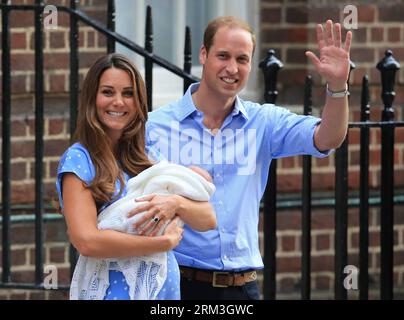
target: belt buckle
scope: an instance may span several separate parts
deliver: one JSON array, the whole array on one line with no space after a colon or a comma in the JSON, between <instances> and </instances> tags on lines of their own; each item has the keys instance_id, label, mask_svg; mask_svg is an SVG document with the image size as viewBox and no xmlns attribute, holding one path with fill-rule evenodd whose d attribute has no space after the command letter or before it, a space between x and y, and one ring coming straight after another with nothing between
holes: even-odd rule
<instances>
[{"instance_id":1,"label":"belt buckle","mask_svg":"<svg viewBox=\"0 0 404 320\"><path fill-rule=\"evenodd\" d=\"M219 287L224 288L229 286L227 285L221 285L216 283L217 279L217 275L228 275L228 272L213 272L213 279L212 286L215 287Z\"/></svg>"}]
</instances>

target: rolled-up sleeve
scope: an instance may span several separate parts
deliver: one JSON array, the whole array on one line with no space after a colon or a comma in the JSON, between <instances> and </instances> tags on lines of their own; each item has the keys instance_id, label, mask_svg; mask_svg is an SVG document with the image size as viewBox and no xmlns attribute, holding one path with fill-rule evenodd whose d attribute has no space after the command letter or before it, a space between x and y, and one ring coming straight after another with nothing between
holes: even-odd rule
<instances>
[{"instance_id":1,"label":"rolled-up sleeve","mask_svg":"<svg viewBox=\"0 0 404 320\"><path fill-rule=\"evenodd\" d=\"M322 152L315 147L314 140L314 134L316 126L321 122L321 119L311 116L298 115L289 111L290 110L275 106L271 106L268 110L268 121L270 136L268 140L269 145L269 149L273 158L285 157L299 155L311 155L317 157L326 157L334 150L327 150Z\"/></svg>"}]
</instances>

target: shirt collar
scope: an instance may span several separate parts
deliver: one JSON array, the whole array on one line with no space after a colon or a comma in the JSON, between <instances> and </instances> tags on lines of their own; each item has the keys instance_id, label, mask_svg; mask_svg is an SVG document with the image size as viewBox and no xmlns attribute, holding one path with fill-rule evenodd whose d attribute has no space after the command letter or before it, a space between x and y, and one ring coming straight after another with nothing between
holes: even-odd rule
<instances>
[{"instance_id":1,"label":"shirt collar","mask_svg":"<svg viewBox=\"0 0 404 320\"><path fill-rule=\"evenodd\" d=\"M174 112L176 116L179 121L182 121L190 115L197 110L197 109L192 99L192 93L196 91L199 87L200 82L192 84L191 84L186 92L180 101L179 107L178 108L174 108Z\"/></svg>"},{"instance_id":2,"label":"shirt collar","mask_svg":"<svg viewBox=\"0 0 404 320\"><path fill-rule=\"evenodd\" d=\"M182 121L196 111L198 111L192 99L192 94L199 89L200 82L196 82L198 83L191 84L186 92L180 101L180 108L174 108L174 112L178 120ZM237 116L240 112L247 121L249 118L245 108L240 98L236 96L235 104L234 108L232 112L232 116Z\"/></svg>"}]
</instances>

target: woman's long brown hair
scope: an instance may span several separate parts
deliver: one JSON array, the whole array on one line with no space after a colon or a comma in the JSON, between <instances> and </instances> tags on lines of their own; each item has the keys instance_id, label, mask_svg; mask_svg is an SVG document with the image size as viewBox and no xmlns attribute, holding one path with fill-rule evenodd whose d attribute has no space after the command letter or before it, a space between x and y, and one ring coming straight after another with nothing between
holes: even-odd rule
<instances>
[{"instance_id":1,"label":"woman's long brown hair","mask_svg":"<svg viewBox=\"0 0 404 320\"><path fill-rule=\"evenodd\" d=\"M89 188L97 204L110 201L114 196L116 180L120 181L120 189L118 195L122 193L124 185L123 170L130 176L135 176L152 165L145 152L145 125L147 118L147 101L145 85L143 80L135 65L124 55L114 53L99 58L90 68L84 80L80 98L77 126L73 140L79 142L89 151L95 170L95 176ZM118 143L118 152L115 156L111 145L111 140L105 131L97 116L96 107L96 100L100 79L104 71L110 68L116 68L127 72L133 82L133 97L137 111L133 120L125 129Z\"/></svg>"}]
</instances>

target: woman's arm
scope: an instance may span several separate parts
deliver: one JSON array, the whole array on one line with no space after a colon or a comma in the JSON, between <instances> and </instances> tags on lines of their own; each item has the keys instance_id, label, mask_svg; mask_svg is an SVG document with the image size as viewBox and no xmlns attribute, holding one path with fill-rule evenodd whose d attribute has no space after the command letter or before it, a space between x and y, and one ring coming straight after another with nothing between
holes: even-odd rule
<instances>
[{"instance_id":1,"label":"woman's arm","mask_svg":"<svg viewBox=\"0 0 404 320\"><path fill-rule=\"evenodd\" d=\"M144 237L131 235L111 230L98 230L97 225L97 212L94 199L89 189L85 188L81 180L75 174L69 173L63 174L62 184L64 208L64 213L67 225L69 238L74 247L84 256L99 258L121 258L134 256L147 255L154 253L168 251L177 245L181 239L183 229L177 226L175 220L166 230L164 235L156 237Z\"/></svg>"}]
</instances>

